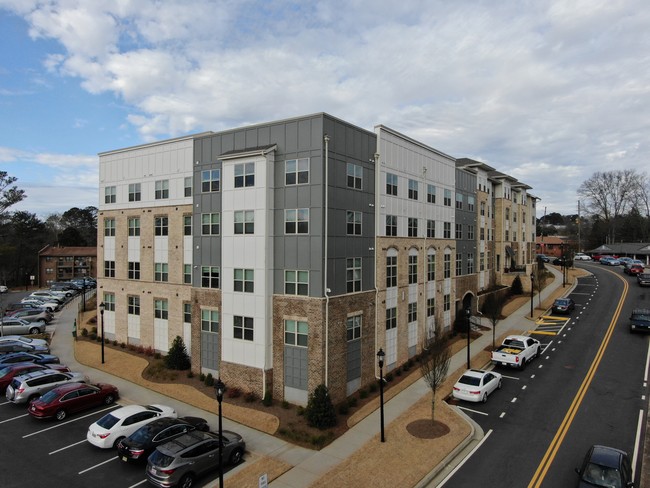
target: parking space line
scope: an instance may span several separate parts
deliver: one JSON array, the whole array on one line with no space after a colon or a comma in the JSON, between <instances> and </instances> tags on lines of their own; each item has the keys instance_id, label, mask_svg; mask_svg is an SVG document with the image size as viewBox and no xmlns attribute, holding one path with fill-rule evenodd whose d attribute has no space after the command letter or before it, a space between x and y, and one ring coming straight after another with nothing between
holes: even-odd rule
<instances>
[{"instance_id":1,"label":"parking space line","mask_svg":"<svg viewBox=\"0 0 650 488\"><path fill-rule=\"evenodd\" d=\"M490 415L487 413L478 411L457 405L457 408L470 412L486 416Z\"/></svg>"},{"instance_id":2,"label":"parking space line","mask_svg":"<svg viewBox=\"0 0 650 488\"><path fill-rule=\"evenodd\" d=\"M133 488L141 485L148 482L146 478L145 479L127 488Z\"/></svg>"},{"instance_id":3,"label":"parking space line","mask_svg":"<svg viewBox=\"0 0 650 488\"><path fill-rule=\"evenodd\" d=\"M72 444L62 448L56 450L49 453L47 454L50 455L55 454L62 451L70 448L88 441L86 439L82 439L84 440Z\"/></svg>"},{"instance_id":4,"label":"parking space line","mask_svg":"<svg viewBox=\"0 0 650 488\"><path fill-rule=\"evenodd\" d=\"M36 435L68 424L94 415L105 411L117 408L117 404L116 406L111 406L107 408L79 417L74 418L69 420L65 422L58 423L50 427L24 435L23 438L27 438Z\"/></svg>"},{"instance_id":5,"label":"parking space line","mask_svg":"<svg viewBox=\"0 0 650 488\"><path fill-rule=\"evenodd\" d=\"M83 474L94 469L102 466L103 465L108 463L119 459L116 455L111 458L101 463L95 465L82 471L78 472L79 475Z\"/></svg>"},{"instance_id":6,"label":"parking space line","mask_svg":"<svg viewBox=\"0 0 650 488\"><path fill-rule=\"evenodd\" d=\"M21 415L20 415L16 417L11 418L0 421L0 424L15 420L22 418L29 415L29 413Z\"/></svg>"}]
</instances>

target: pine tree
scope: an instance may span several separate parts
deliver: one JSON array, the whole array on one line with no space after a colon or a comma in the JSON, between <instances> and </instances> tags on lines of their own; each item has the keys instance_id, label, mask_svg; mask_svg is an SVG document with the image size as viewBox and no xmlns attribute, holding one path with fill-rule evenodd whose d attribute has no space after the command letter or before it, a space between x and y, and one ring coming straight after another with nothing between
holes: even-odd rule
<instances>
[{"instance_id":1,"label":"pine tree","mask_svg":"<svg viewBox=\"0 0 650 488\"><path fill-rule=\"evenodd\" d=\"M336 412L329 395L327 387L322 384L317 386L314 393L310 394L305 413L306 418L311 426L321 429L325 429L336 425Z\"/></svg>"},{"instance_id":2,"label":"pine tree","mask_svg":"<svg viewBox=\"0 0 650 488\"><path fill-rule=\"evenodd\" d=\"M176 336L168 353L164 359L166 368L176 370L185 370L191 368L191 361L188 354L183 340L180 336Z\"/></svg>"}]
</instances>

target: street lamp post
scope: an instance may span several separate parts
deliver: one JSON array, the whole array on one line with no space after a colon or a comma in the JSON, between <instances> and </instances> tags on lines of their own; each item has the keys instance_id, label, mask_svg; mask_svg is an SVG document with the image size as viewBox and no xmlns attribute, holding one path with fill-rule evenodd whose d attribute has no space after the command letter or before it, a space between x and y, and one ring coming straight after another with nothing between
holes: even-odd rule
<instances>
[{"instance_id":1,"label":"street lamp post","mask_svg":"<svg viewBox=\"0 0 650 488\"><path fill-rule=\"evenodd\" d=\"M383 369L385 353L381 347L377 353L379 371L380 375L379 376L380 403L380 424L381 438L381 442L385 442L384 421L384 400Z\"/></svg>"},{"instance_id":2,"label":"street lamp post","mask_svg":"<svg viewBox=\"0 0 650 488\"><path fill-rule=\"evenodd\" d=\"M222 403L224 394L226 387L219 376L215 385L216 392L216 396L218 403L218 422L219 444L219 487L223 488L223 457L222 459L223 451L223 441L222 437L223 433L222 420Z\"/></svg>"},{"instance_id":3,"label":"street lamp post","mask_svg":"<svg viewBox=\"0 0 650 488\"><path fill-rule=\"evenodd\" d=\"M101 321L100 325L101 329L101 362L103 365L105 361L104 348L105 341L104 334L104 316L105 306L104 302L101 302L99 306L100 310L100 315Z\"/></svg>"},{"instance_id":4,"label":"street lamp post","mask_svg":"<svg viewBox=\"0 0 650 488\"><path fill-rule=\"evenodd\" d=\"M471 370L470 361L470 345L471 339L470 341L471 325L471 307L467 307L465 310L465 313L467 321L467 368Z\"/></svg>"},{"instance_id":5,"label":"street lamp post","mask_svg":"<svg viewBox=\"0 0 650 488\"><path fill-rule=\"evenodd\" d=\"M531 300L530 307L530 315L531 319L533 317L534 307L534 272L531 272L530 276L531 286L530 296Z\"/></svg>"}]
</instances>

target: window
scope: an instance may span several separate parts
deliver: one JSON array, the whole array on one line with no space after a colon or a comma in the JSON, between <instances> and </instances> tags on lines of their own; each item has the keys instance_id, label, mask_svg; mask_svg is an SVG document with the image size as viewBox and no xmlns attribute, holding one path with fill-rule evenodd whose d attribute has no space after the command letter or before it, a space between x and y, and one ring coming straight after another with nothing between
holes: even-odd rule
<instances>
[{"instance_id":1,"label":"window","mask_svg":"<svg viewBox=\"0 0 650 488\"><path fill-rule=\"evenodd\" d=\"M253 318L249 317L235 316L233 318L233 333L235 339L241 339L249 341L253 341L254 337Z\"/></svg>"},{"instance_id":2,"label":"window","mask_svg":"<svg viewBox=\"0 0 650 488\"><path fill-rule=\"evenodd\" d=\"M234 269L234 291L252 293L254 292L254 269Z\"/></svg>"},{"instance_id":3,"label":"window","mask_svg":"<svg viewBox=\"0 0 650 488\"><path fill-rule=\"evenodd\" d=\"M398 178L396 174L386 173L386 195L392 195L397 196L398 192Z\"/></svg>"},{"instance_id":4,"label":"window","mask_svg":"<svg viewBox=\"0 0 650 488\"><path fill-rule=\"evenodd\" d=\"M508 241L509 239L509 230L505 230L505 241Z\"/></svg>"},{"instance_id":5,"label":"window","mask_svg":"<svg viewBox=\"0 0 650 488\"><path fill-rule=\"evenodd\" d=\"M447 189L445 189L444 192L444 200L443 202L444 206L452 207L451 206L451 190Z\"/></svg>"},{"instance_id":6,"label":"window","mask_svg":"<svg viewBox=\"0 0 650 488\"><path fill-rule=\"evenodd\" d=\"M202 235L220 235L220 213L209 213L207 214L201 214L202 231Z\"/></svg>"},{"instance_id":7,"label":"window","mask_svg":"<svg viewBox=\"0 0 650 488\"><path fill-rule=\"evenodd\" d=\"M220 268L217 266L201 266L201 288L219 288L220 284Z\"/></svg>"},{"instance_id":8,"label":"window","mask_svg":"<svg viewBox=\"0 0 650 488\"><path fill-rule=\"evenodd\" d=\"M427 317L434 317L435 315L435 298L433 297L429 297L431 298L427 298L426 305L426 311Z\"/></svg>"},{"instance_id":9,"label":"window","mask_svg":"<svg viewBox=\"0 0 650 488\"><path fill-rule=\"evenodd\" d=\"M192 321L192 304L190 303L183 303L183 322L187 323L191 323Z\"/></svg>"},{"instance_id":10,"label":"window","mask_svg":"<svg viewBox=\"0 0 650 488\"><path fill-rule=\"evenodd\" d=\"M449 294L445 294L444 296L443 294L443 311L449 311L451 308L451 298Z\"/></svg>"},{"instance_id":11,"label":"window","mask_svg":"<svg viewBox=\"0 0 650 488\"><path fill-rule=\"evenodd\" d=\"M362 235L362 213L357 211L347 211L347 235Z\"/></svg>"},{"instance_id":12,"label":"window","mask_svg":"<svg viewBox=\"0 0 650 488\"><path fill-rule=\"evenodd\" d=\"M397 236L397 216L393 215L387 215L386 218L386 235L389 236Z\"/></svg>"},{"instance_id":13,"label":"window","mask_svg":"<svg viewBox=\"0 0 650 488\"><path fill-rule=\"evenodd\" d=\"M219 333L220 312L217 310L211 310L201 309L201 331L205 332Z\"/></svg>"},{"instance_id":14,"label":"window","mask_svg":"<svg viewBox=\"0 0 650 488\"><path fill-rule=\"evenodd\" d=\"M408 303L407 318L407 322L409 323L416 322L417 320L417 302L410 302L412 303Z\"/></svg>"},{"instance_id":15,"label":"window","mask_svg":"<svg viewBox=\"0 0 650 488\"><path fill-rule=\"evenodd\" d=\"M462 254L460 253L456 253L456 258L455 262L456 266L456 276L460 276L463 274L462 271Z\"/></svg>"},{"instance_id":16,"label":"window","mask_svg":"<svg viewBox=\"0 0 650 488\"><path fill-rule=\"evenodd\" d=\"M285 161L285 184L288 185L305 184L309 182L309 158L303 158L299 159L289 160Z\"/></svg>"},{"instance_id":17,"label":"window","mask_svg":"<svg viewBox=\"0 0 650 488\"><path fill-rule=\"evenodd\" d=\"M408 197L409 199L418 200L418 181L409 179L408 182Z\"/></svg>"},{"instance_id":18,"label":"window","mask_svg":"<svg viewBox=\"0 0 650 488\"><path fill-rule=\"evenodd\" d=\"M514 210L512 214L513 222L515 222L516 224L517 220L517 212L515 211Z\"/></svg>"},{"instance_id":19,"label":"window","mask_svg":"<svg viewBox=\"0 0 650 488\"><path fill-rule=\"evenodd\" d=\"M168 320L168 300L164 299L154 299L154 317L157 319L161 319Z\"/></svg>"},{"instance_id":20,"label":"window","mask_svg":"<svg viewBox=\"0 0 650 488\"><path fill-rule=\"evenodd\" d=\"M408 219L408 223L407 232L409 237L417 237L418 233L418 219L416 218L409 217Z\"/></svg>"},{"instance_id":21,"label":"window","mask_svg":"<svg viewBox=\"0 0 650 488\"><path fill-rule=\"evenodd\" d=\"M347 177L347 187L362 190L362 167L358 165L351 163L347 163L347 167L346 171Z\"/></svg>"},{"instance_id":22,"label":"window","mask_svg":"<svg viewBox=\"0 0 650 488\"><path fill-rule=\"evenodd\" d=\"M462 225L463 224L457 223L455 225L455 238L458 239L462 239Z\"/></svg>"},{"instance_id":23,"label":"window","mask_svg":"<svg viewBox=\"0 0 650 488\"><path fill-rule=\"evenodd\" d=\"M237 188L247 187L251 187L255 185L255 163L250 162L246 163L236 164L234 168L234 187Z\"/></svg>"},{"instance_id":24,"label":"window","mask_svg":"<svg viewBox=\"0 0 650 488\"><path fill-rule=\"evenodd\" d=\"M509 208L505 208L505 220L510 220L510 210Z\"/></svg>"},{"instance_id":25,"label":"window","mask_svg":"<svg viewBox=\"0 0 650 488\"><path fill-rule=\"evenodd\" d=\"M155 182L155 200L164 199L169 199L169 180L159 180Z\"/></svg>"},{"instance_id":26,"label":"window","mask_svg":"<svg viewBox=\"0 0 650 488\"><path fill-rule=\"evenodd\" d=\"M445 254L444 257L443 266L444 278L450 278L451 276L451 255L449 254Z\"/></svg>"},{"instance_id":27,"label":"window","mask_svg":"<svg viewBox=\"0 0 650 488\"><path fill-rule=\"evenodd\" d=\"M220 191L220 169L214 169L210 170L206 170L201 172L201 189L202 193L215 192Z\"/></svg>"},{"instance_id":28,"label":"window","mask_svg":"<svg viewBox=\"0 0 650 488\"><path fill-rule=\"evenodd\" d=\"M243 211L234 211L234 234L254 234L254 210L247 210Z\"/></svg>"},{"instance_id":29,"label":"window","mask_svg":"<svg viewBox=\"0 0 650 488\"><path fill-rule=\"evenodd\" d=\"M516 231L513 231L513 239L512 237L513 242L516 242L517 240L517 235Z\"/></svg>"},{"instance_id":30,"label":"window","mask_svg":"<svg viewBox=\"0 0 650 488\"><path fill-rule=\"evenodd\" d=\"M183 283L186 284L191 284L192 282L192 265L190 264L184 264L183 267Z\"/></svg>"},{"instance_id":31,"label":"window","mask_svg":"<svg viewBox=\"0 0 650 488\"><path fill-rule=\"evenodd\" d=\"M417 284L417 267L418 269L417 260L417 254L412 254L408 256L408 284Z\"/></svg>"},{"instance_id":32,"label":"window","mask_svg":"<svg viewBox=\"0 0 650 488\"><path fill-rule=\"evenodd\" d=\"M104 221L104 235L107 237L114 237L116 234L116 226L115 219L113 218L105 218Z\"/></svg>"},{"instance_id":33,"label":"window","mask_svg":"<svg viewBox=\"0 0 650 488\"><path fill-rule=\"evenodd\" d=\"M137 201L141 201L141 183L133 183L128 185L128 201L131 202Z\"/></svg>"},{"instance_id":34,"label":"window","mask_svg":"<svg viewBox=\"0 0 650 488\"><path fill-rule=\"evenodd\" d=\"M473 274L474 272L474 254L472 253L468 253L467 258L467 273L469 274Z\"/></svg>"},{"instance_id":35,"label":"window","mask_svg":"<svg viewBox=\"0 0 650 488\"><path fill-rule=\"evenodd\" d=\"M113 278L115 277L115 261L108 260L104 260L104 277L108 277Z\"/></svg>"},{"instance_id":36,"label":"window","mask_svg":"<svg viewBox=\"0 0 650 488\"><path fill-rule=\"evenodd\" d=\"M292 295L297 295L308 296L309 292L309 271L293 270L285 270L285 294Z\"/></svg>"},{"instance_id":37,"label":"window","mask_svg":"<svg viewBox=\"0 0 650 488\"><path fill-rule=\"evenodd\" d=\"M459 193L456 193L456 209L462 210L463 206L463 195Z\"/></svg>"},{"instance_id":38,"label":"window","mask_svg":"<svg viewBox=\"0 0 650 488\"><path fill-rule=\"evenodd\" d=\"M386 287L388 288L397 286L397 256L387 256L386 261Z\"/></svg>"},{"instance_id":39,"label":"window","mask_svg":"<svg viewBox=\"0 0 650 488\"><path fill-rule=\"evenodd\" d=\"M285 209L285 234L309 234L309 208L302 208L300 209Z\"/></svg>"},{"instance_id":40,"label":"window","mask_svg":"<svg viewBox=\"0 0 650 488\"><path fill-rule=\"evenodd\" d=\"M361 337L362 315L355 315L357 316L348 317L346 322L347 340L348 341L359 339Z\"/></svg>"},{"instance_id":41,"label":"window","mask_svg":"<svg viewBox=\"0 0 650 488\"><path fill-rule=\"evenodd\" d=\"M479 231L480 237L479 237L481 241L485 240L485 229L482 227L480 227Z\"/></svg>"},{"instance_id":42,"label":"window","mask_svg":"<svg viewBox=\"0 0 650 488\"><path fill-rule=\"evenodd\" d=\"M131 296L131 295L127 297L128 309L128 314L131 315L140 315L140 300L139 296Z\"/></svg>"},{"instance_id":43,"label":"window","mask_svg":"<svg viewBox=\"0 0 650 488\"><path fill-rule=\"evenodd\" d=\"M485 204L486 203L482 202L480 204L480 214L481 216L485 216Z\"/></svg>"},{"instance_id":44,"label":"window","mask_svg":"<svg viewBox=\"0 0 650 488\"><path fill-rule=\"evenodd\" d=\"M362 269L361 258L347 258L346 261L346 275L347 291L348 293L360 291L361 289L361 281Z\"/></svg>"},{"instance_id":45,"label":"window","mask_svg":"<svg viewBox=\"0 0 650 488\"><path fill-rule=\"evenodd\" d=\"M133 262L129 261L128 264L128 279L135 280L139 280L140 278L140 262Z\"/></svg>"},{"instance_id":46,"label":"window","mask_svg":"<svg viewBox=\"0 0 650 488\"><path fill-rule=\"evenodd\" d=\"M192 215L188 214L187 214L183 216L183 235L186 236L192 236Z\"/></svg>"},{"instance_id":47,"label":"window","mask_svg":"<svg viewBox=\"0 0 650 488\"><path fill-rule=\"evenodd\" d=\"M475 238L475 226L473 225L468 225L467 228L467 239L472 240L476 239Z\"/></svg>"},{"instance_id":48,"label":"window","mask_svg":"<svg viewBox=\"0 0 650 488\"><path fill-rule=\"evenodd\" d=\"M443 235L443 237L448 239L451 238L451 222L444 222Z\"/></svg>"},{"instance_id":49,"label":"window","mask_svg":"<svg viewBox=\"0 0 650 488\"><path fill-rule=\"evenodd\" d=\"M128 218L128 236L137 237L135 236L140 236L140 218L138 217L134 217L132 218Z\"/></svg>"},{"instance_id":50,"label":"window","mask_svg":"<svg viewBox=\"0 0 650 488\"><path fill-rule=\"evenodd\" d=\"M192 196L192 177L185 177L184 180L184 197L188 197Z\"/></svg>"},{"instance_id":51,"label":"window","mask_svg":"<svg viewBox=\"0 0 650 488\"><path fill-rule=\"evenodd\" d=\"M397 326L397 311L396 307L394 307L386 310L386 330L390 330L396 328Z\"/></svg>"},{"instance_id":52,"label":"window","mask_svg":"<svg viewBox=\"0 0 650 488\"><path fill-rule=\"evenodd\" d=\"M480 261L479 265L480 267L480 271L484 271L485 269L485 254L486 253L482 252L480 254Z\"/></svg>"},{"instance_id":53,"label":"window","mask_svg":"<svg viewBox=\"0 0 650 488\"><path fill-rule=\"evenodd\" d=\"M164 282L168 282L168 263L155 263L154 268L154 281Z\"/></svg>"},{"instance_id":54,"label":"window","mask_svg":"<svg viewBox=\"0 0 650 488\"><path fill-rule=\"evenodd\" d=\"M308 323L304 321L290 320L284 320L285 340L285 345L307 347L308 345Z\"/></svg>"},{"instance_id":55,"label":"window","mask_svg":"<svg viewBox=\"0 0 650 488\"><path fill-rule=\"evenodd\" d=\"M427 202L435 204L436 202L436 189L434 185L428 184L427 187Z\"/></svg>"},{"instance_id":56,"label":"window","mask_svg":"<svg viewBox=\"0 0 650 488\"><path fill-rule=\"evenodd\" d=\"M429 254L427 257L427 280L430 281L435 281L435 274L436 258L435 254Z\"/></svg>"},{"instance_id":57,"label":"window","mask_svg":"<svg viewBox=\"0 0 650 488\"><path fill-rule=\"evenodd\" d=\"M168 236L168 217L156 217L154 220L155 231L154 234L156 236Z\"/></svg>"},{"instance_id":58,"label":"window","mask_svg":"<svg viewBox=\"0 0 650 488\"><path fill-rule=\"evenodd\" d=\"M435 221L433 220L427 220L427 238L435 238Z\"/></svg>"},{"instance_id":59,"label":"window","mask_svg":"<svg viewBox=\"0 0 650 488\"><path fill-rule=\"evenodd\" d=\"M468 196L467 199L468 207L468 211L472 211L473 212L475 208L475 200L474 196Z\"/></svg>"},{"instance_id":60,"label":"window","mask_svg":"<svg viewBox=\"0 0 650 488\"><path fill-rule=\"evenodd\" d=\"M112 203L116 203L116 187L114 186L109 186L105 187L105 203L108 204Z\"/></svg>"},{"instance_id":61,"label":"window","mask_svg":"<svg viewBox=\"0 0 650 488\"><path fill-rule=\"evenodd\" d=\"M103 301L105 305L105 310L114 312L115 310L115 295L112 293L104 293L104 297Z\"/></svg>"}]
</instances>

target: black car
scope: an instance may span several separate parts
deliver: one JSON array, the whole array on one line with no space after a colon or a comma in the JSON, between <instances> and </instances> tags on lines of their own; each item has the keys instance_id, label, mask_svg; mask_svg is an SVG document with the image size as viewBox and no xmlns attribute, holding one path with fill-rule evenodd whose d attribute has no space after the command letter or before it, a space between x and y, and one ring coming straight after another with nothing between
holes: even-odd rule
<instances>
[{"instance_id":1,"label":"black car","mask_svg":"<svg viewBox=\"0 0 650 488\"><path fill-rule=\"evenodd\" d=\"M565 264L565 259L562 257L556 257L552 262L553 265L557 265L562 266Z\"/></svg>"},{"instance_id":2,"label":"black car","mask_svg":"<svg viewBox=\"0 0 650 488\"><path fill-rule=\"evenodd\" d=\"M579 488L586 487L634 487L629 457L627 453L619 449L598 445L593 445L588 451L581 466L575 470L580 477L578 485Z\"/></svg>"},{"instance_id":3,"label":"black car","mask_svg":"<svg viewBox=\"0 0 650 488\"><path fill-rule=\"evenodd\" d=\"M0 355L0 365L12 364L22 362L32 362L38 364L59 364L60 360L57 356L49 354L34 354L26 352L15 352L2 355Z\"/></svg>"},{"instance_id":4,"label":"black car","mask_svg":"<svg viewBox=\"0 0 650 488\"><path fill-rule=\"evenodd\" d=\"M548 263L550 260L551 259L547 256L543 254L537 254L536 258L538 261L542 261L546 263Z\"/></svg>"},{"instance_id":5,"label":"black car","mask_svg":"<svg viewBox=\"0 0 650 488\"><path fill-rule=\"evenodd\" d=\"M195 430L207 432L209 427L205 419L197 417L182 417L180 418L160 418L148 424L141 427L128 437L120 441L117 446L118 455L123 462L136 461L146 462L150 454L155 450L157 446L165 443L185 433Z\"/></svg>"},{"instance_id":6,"label":"black car","mask_svg":"<svg viewBox=\"0 0 650 488\"><path fill-rule=\"evenodd\" d=\"M559 298L554 301L552 308L552 313L559 314L570 314L575 308L575 302L570 298Z\"/></svg>"},{"instance_id":7,"label":"black car","mask_svg":"<svg viewBox=\"0 0 650 488\"><path fill-rule=\"evenodd\" d=\"M646 332L650 331L650 309L634 309L631 314L630 319L630 328L631 332L642 331Z\"/></svg>"}]
</instances>

